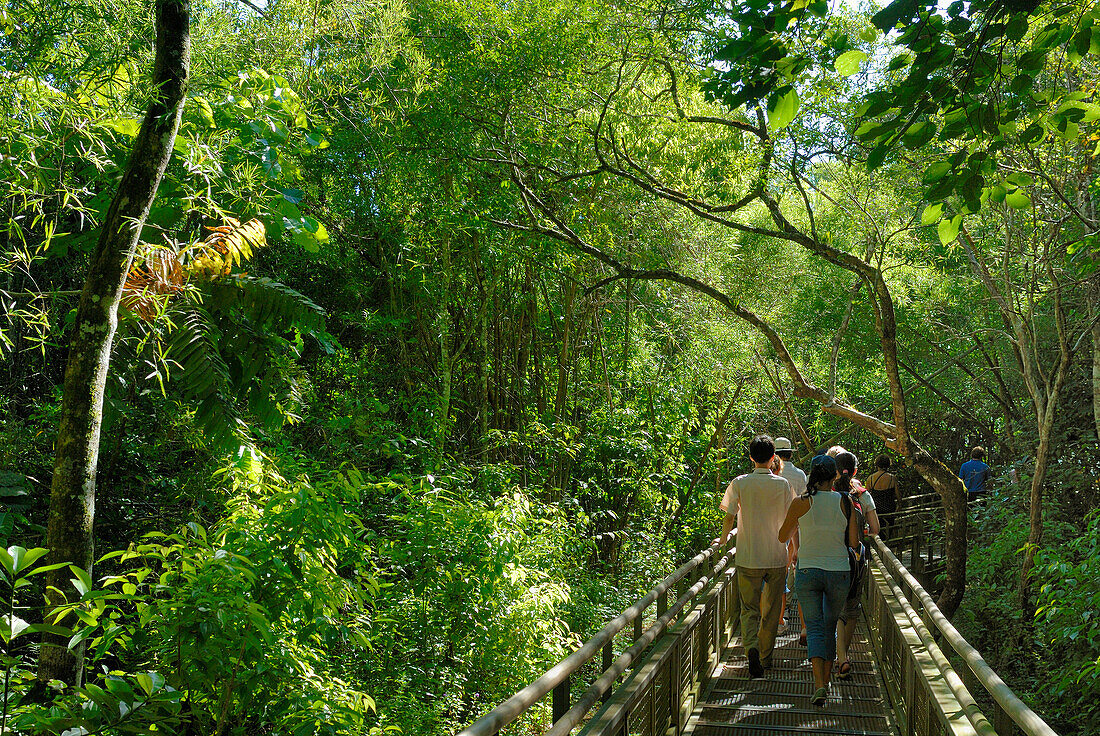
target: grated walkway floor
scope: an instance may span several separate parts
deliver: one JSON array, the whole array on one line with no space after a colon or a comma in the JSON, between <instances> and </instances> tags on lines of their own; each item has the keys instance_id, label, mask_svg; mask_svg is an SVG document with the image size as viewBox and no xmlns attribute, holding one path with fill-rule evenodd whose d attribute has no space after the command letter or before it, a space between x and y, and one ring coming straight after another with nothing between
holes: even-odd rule
<instances>
[{"instance_id":1,"label":"grated walkway floor","mask_svg":"<svg viewBox=\"0 0 1100 736\"><path fill-rule=\"evenodd\" d=\"M684 736L776 736L780 734L814 734L880 736L897 734L891 720L879 673L870 653L865 622L861 619L857 631L858 642L850 651L853 667L853 679L839 682L834 675L827 704L823 709L809 703L814 690L811 667L806 657L806 647L798 643L798 624L777 639L772 666L764 680L751 680L748 675L746 659L738 636L727 649L704 688L698 705L687 723ZM798 622L796 611L792 619L788 612L788 621Z\"/></svg>"}]
</instances>

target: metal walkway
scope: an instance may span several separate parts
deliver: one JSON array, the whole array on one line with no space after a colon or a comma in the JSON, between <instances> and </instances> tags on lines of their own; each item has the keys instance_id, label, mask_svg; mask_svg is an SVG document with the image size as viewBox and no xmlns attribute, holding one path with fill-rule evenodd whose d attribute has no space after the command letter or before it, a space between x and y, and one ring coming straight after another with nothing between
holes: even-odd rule
<instances>
[{"instance_id":1,"label":"metal walkway","mask_svg":"<svg viewBox=\"0 0 1100 736\"><path fill-rule=\"evenodd\" d=\"M810 704L814 685L805 647L797 644L797 614L787 611L793 629L778 639L772 669L764 680L750 680L739 639L739 608L733 547L711 544L608 623L602 630L546 673L461 732L458 736L490 736L540 733L549 736L641 736L770 736L807 734L885 736L1058 736L1040 717L1021 702L939 610L918 579L880 539L874 537L856 644L849 650L855 668L852 681L833 680L825 709ZM916 565L936 558L922 539L904 550ZM984 689L984 710L969 688Z\"/></svg>"},{"instance_id":2,"label":"metal walkway","mask_svg":"<svg viewBox=\"0 0 1100 736\"><path fill-rule=\"evenodd\" d=\"M813 705L809 701L814 690L812 674L805 645L799 645L797 624L786 634L777 639L772 668L764 680L750 680L746 660L738 638L726 651L711 673L700 699L685 726L684 736L775 736L779 734L853 734L861 736L890 736L897 731L892 727L888 702L877 667L868 647L865 619L861 618L857 628L858 643L849 648L854 677L846 682L833 679L827 704L823 709ZM788 620L797 622L797 612L792 609L788 611Z\"/></svg>"}]
</instances>

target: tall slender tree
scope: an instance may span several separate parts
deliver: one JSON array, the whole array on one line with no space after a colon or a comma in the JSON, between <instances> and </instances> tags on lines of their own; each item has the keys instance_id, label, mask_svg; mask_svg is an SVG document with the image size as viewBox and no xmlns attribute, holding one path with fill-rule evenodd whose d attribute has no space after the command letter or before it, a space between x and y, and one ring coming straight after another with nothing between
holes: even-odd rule
<instances>
[{"instance_id":1,"label":"tall slender tree","mask_svg":"<svg viewBox=\"0 0 1100 736\"><path fill-rule=\"evenodd\" d=\"M125 171L102 224L102 230L87 273L76 316L65 376L51 487L47 542L53 562L70 562L90 573L93 562L93 525L95 510L96 473L103 415L104 390L118 318L117 313L122 291L145 221L170 158L183 111L190 63L190 0L159 0L156 9L156 50L153 68L151 97ZM38 675L41 681L59 680L72 685L80 685L83 653L82 645L70 650L62 637L47 637L40 653ZM58 568L47 576L47 606L53 608L80 597L65 568Z\"/></svg>"}]
</instances>

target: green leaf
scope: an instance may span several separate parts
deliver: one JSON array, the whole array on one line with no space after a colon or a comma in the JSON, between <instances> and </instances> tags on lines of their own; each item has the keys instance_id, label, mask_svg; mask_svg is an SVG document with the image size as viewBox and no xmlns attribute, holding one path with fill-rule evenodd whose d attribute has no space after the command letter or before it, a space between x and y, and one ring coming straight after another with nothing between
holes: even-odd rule
<instances>
[{"instance_id":1,"label":"green leaf","mask_svg":"<svg viewBox=\"0 0 1100 736\"><path fill-rule=\"evenodd\" d=\"M923 184L929 184L938 181L948 174L952 169L951 163L946 161L939 161L928 166L923 175L922 180Z\"/></svg>"},{"instance_id":2,"label":"green leaf","mask_svg":"<svg viewBox=\"0 0 1100 736\"><path fill-rule=\"evenodd\" d=\"M942 203L935 203L926 207L922 213L921 218L921 226L929 226L940 220L943 212L944 204Z\"/></svg>"},{"instance_id":3,"label":"green leaf","mask_svg":"<svg viewBox=\"0 0 1100 736\"><path fill-rule=\"evenodd\" d=\"M792 88L788 88L787 92L773 96L769 101L767 112L769 133L775 134L791 123L796 115L800 105L800 100L796 90Z\"/></svg>"},{"instance_id":4,"label":"green leaf","mask_svg":"<svg viewBox=\"0 0 1100 736\"><path fill-rule=\"evenodd\" d=\"M284 218L283 223L286 228L292 235L294 242L308 252L313 253L319 252L321 246L327 244L330 238L324 225L314 218L309 216L296 219Z\"/></svg>"},{"instance_id":5,"label":"green leaf","mask_svg":"<svg viewBox=\"0 0 1100 736\"><path fill-rule=\"evenodd\" d=\"M9 642L15 639L29 628L30 624L18 616L10 615L4 615L0 621L0 634L5 642Z\"/></svg>"},{"instance_id":6,"label":"green leaf","mask_svg":"<svg viewBox=\"0 0 1100 736\"><path fill-rule=\"evenodd\" d=\"M94 625L87 625L71 637L68 643L67 648L72 649L92 635L98 630L98 626Z\"/></svg>"},{"instance_id":7,"label":"green leaf","mask_svg":"<svg viewBox=\"0 0 1100 736\"><path fill-rule=\"evenodd\" d=\"M856 74L860 69L861 63L867 59L867 54L860 50L851 50L840 54L836 60L835 65L836 70L841 76L846 77Z\"/></svg>"},{"instance_id":8,"label":"green leaf","mask_svg":"<svg viewBox=\"0 0 1100 736\"><path fill-rule=\"evenodd\" d=\"M98 126L103 127L131 138L136 137L140 129L140 121L136 119L128 119L112 118L100 122Z\"/></svg>"},{"instance_id":9,"label":"green leaf","mask_svg":"<svg viewBox=\"0 0 1100 736\"><path fill-rule=\"evenodd\" d=\"M885 142L877 145L868 156L867 165L868 172L877 168L884 162L886 156L890 150L890 146Z\"/></svg>"},{"instance_id":10,"label":"green leaf","mask_svg":"<svg viewBox=\"0 0 1100 736\"><path fill-rule=\"evenodd\" d=\"M29 550L25 550L20 559L15 560L16 564L15 574L17 574L27 569L39 559L49 553L47 548L34 548Z\"/></svg>"},{"instance_id":11,"label":"green leaf","mask_svg":"<svg viewBox=\"0 0 1100 736\"><path fill-rule=\"evenodd\" d=\"M1 547L0 548L0 565L9 578L14 577L14 561L10 552Z\"/></svg>"},{"instance_id":12,"label":"green leaf","mask_svg":"<svg viewBox=\"0 0 1100 736\"><path fill-rule=\"evenodd\" d=\"M1008 205L1015 209L1025 209L1030 208L1031 204L1030 198L1022 191L1018 189L1007 194L1005 200Z\"/></svg>"},{"instance_id":13,"label":"green leaf","mask_svg":"<svg viewBox=\"0 0 1100 736\"><path fill-rule=\"evenodd\" d=\"M213 111L209 103L203 97L193 97L191 100L197 109L198 115L205 126L210 129L215 129L216 125L213 115Z\"/></svg>"},{"instance_id":14,"label":"green leaf","mask_svg":"<svg viewBox=\"0 0 1100 736\"><path fill-rule=\"evenodd\" d=\"M162 688L165 683L165 678L154 670L146 673L138 673L135 678L138 684L147 695L151 695Z\"/></svg>"},{"instance_id":15,"label":"green leaf","mask_svg":"<svg viewBox=\"0 0 1100 736\"><path fill-rule=\"evenodd\" d=\"M875 27L886 33L893 29L898 22L909 19L917 12L918 4L915 0L895 0L874 15L871 20Z\"/></svg>"},{"instance_id":16,"label":"green leaf","mask_svg":"<svg viewBox=\"0 0 1100 736\"><path fill-rule=\"evenodd\" d=\"M82 597L92 590L93 583L88 573L81 568L75 565L69 565L69 570L77 577L70 580Z\"/></svg>"},{"instance_id":17,"label":"green leaf","mask_svg":"<svg viewBox=\"0 0 1100 736\"><path fill-rule=\"evenodd\" d=\"M13 545L7 548L7 552L12 561L12 565L10 571L13 576L17 576L19 572L24 568L23 559L29 550L17 545Z\"/></svg>"},{"instance_id":18,"label":"green leaf","mask_svg":"<svg viewBox=\"0 0 1100 736\"><path fill-rule=\"evenodd\" d=\"M914 124L903 136L903 143L905 147L911 150L919 149L929 142L935 135L937 131L935 124L931 122L922 121Z\"/></svg>"},{"instance_id":19,"label":"green leaf","mask_svg":"<svg viewBox=\"0 0 1100 736\"><path fill-rule=\"evenodd\" d=\"M1026 33L1029 25L1028 20L1028 15L1025 13L1019 13L1014 15L1007 25L1005 31L1005 35L1014 42L1020 41Z\"/></svg>"},{"instance_id":20,"label":"green leaf","mask_svg":"<svg viewBox=\"0 0 1100 736\"><path fill-rule=\"evenodd\" d=\"M47 633L59 636L68 637L72 635L72 630L67 627L47 624L34 624L28 627L29 632L36 633Z\"/></svg>"},{"instance_id":21,"label":"green leaf","mask_svg":"<svg viewBox=\"0 0 1100 736\"><path fill-rule=\"evenodd\" d=\"M1021 172L1011 172L1006 177L1006 181L1021 187L1034 185L1034 179L1028 174Z\"/></svg>"},{"instance_id":22,"label":"green leaf","mask_svg":"<svg viewBox=\"0 0 1100 736\"><path fill-rule=\"evenodd\" d=\"M958 236L962 222L962 216L961 214L949 219L940 220L937 230L941 244L947 245L955 240Z\"/></svg>"}]
</instances>

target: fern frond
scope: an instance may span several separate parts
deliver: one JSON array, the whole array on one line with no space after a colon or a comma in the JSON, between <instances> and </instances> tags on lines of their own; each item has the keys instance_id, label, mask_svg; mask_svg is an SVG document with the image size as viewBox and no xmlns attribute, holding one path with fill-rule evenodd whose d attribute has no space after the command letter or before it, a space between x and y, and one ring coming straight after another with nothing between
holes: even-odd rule
<instances>
[{"instance_id":1,"label":"fern frond","mask_svg":"<svg viewBox=\"0 0 1100 736\"><path fill-rule=\"evenodd\" d=\"M208 305L212 311L230 310L247 320L256 329L278 332L294 329L316 337L324 332L324 310L301 293L277 281L264 277L256 277L234 274L211 285L208 290L209 294Z\"/></svg>"},{"instance_id":2,"label":"fern frond","mask_svg":"<svg viewBox=\"0 0 1100 736\"><path fill-rule=\"evenodd\" d=\"M266 232L263 223L257 219L250 220L243 224L233 218L226 218L227 224L207 229L214 231L203 241L194 243L183 251L186 261L186 268L190 277L212 280L227 277L234 266L238 266L251 258L254 250L266 245Z\"/></svg>"},{"instance_id":3,"label":"fern frond","mask_svg":"<svg viewBox=\"0 0 1100 736\"><path fill-rule=\"evenodd\" d=\"M169 300L186 288L184 271L177 252L169 246L149 246L149 248L131 269L124 283L121 305L137 314L146 321L154 321Z\"/></svg>"},{"instance_id":4,"label":"fern frond","mask_svg":"<svg viewBox=\"0 0 1100 736\"><path fill-rule=\"evenodd\" d=\"M196 405L195 421L214 445L223 450L233 450L243 444L250 444L250 437L246 423L237 410L230 369L219 350L222 334L206 310L197 306L189 306L177 322L168 340L168 355L179 367L172 382L180 393Z\"/></svg>"}]
</instances>

